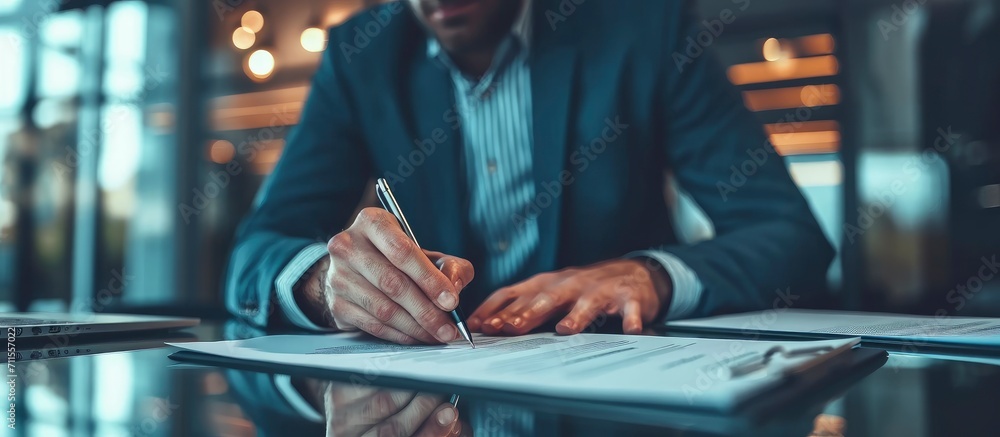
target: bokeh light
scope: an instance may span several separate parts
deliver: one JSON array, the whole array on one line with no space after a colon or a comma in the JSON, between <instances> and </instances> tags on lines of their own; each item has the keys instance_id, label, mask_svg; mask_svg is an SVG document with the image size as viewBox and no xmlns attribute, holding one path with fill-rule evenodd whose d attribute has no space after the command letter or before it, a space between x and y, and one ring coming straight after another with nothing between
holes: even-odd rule
<instances>
[{"instance_id":1,"label":"bokeh light","mask_svg":"<svg viewBox=\"0 0 1000 437\"><path fill-rule=\"evenodd\" d=\"M269 51L261 49L253 52L248 58L247 63L248 68L253 77L260 79L264 79L270 76L273 72L275 65L275 60L273 55Z\"/></svg>"},{"instance_id":2,"label":"bokeh light","mask_svg":"<svg viewBox=\"0 0 1000 437\"><path fill-rule=\"evenodd\" d=\"M781 45L778 39L774 38L768 38L763 45L763 50L762 50L764 59L768 61L776 61L783 58L783 53Z\"/></svg>"},{"instance_id":3,"label":"bokeh light","mask_svg":"<svg viewBox=\"0 0 1000 437\"><path fill-rule=\"evenodd\" d=\"M258 11L254 10L250 10L243 15L241 19L241 25L247 28L254 33L260 32L264 25L264 18L262 14Z\"/></svg>"},{"instance_id":4,"label":"bokeh light","mask_svg":"<svg viewBox=\"0 0 1000 437\"><path fill-rule=\"evenodd\" d=\"M230 141L222 140L218 140L211 143L208 150L209 160L218 164L225 164L231 161L235 156L236 151L234 146Z\"/></svg>"},{"instance_id":5,"label":"bokeh light","mask_svg":"<svg viewBox=\"0 0 1000 437\"><path fill-rule=\"evenodd\" d=\"M320 52L324 50L326 46L326 37L325 32L321 29L314 27L312 28L308 28L303 31L300 38L300 43L304 49L310 52Z\"/></svg>"},{"instance_id":6,"label":"bokeh light","mask_svg":"<svg viewBox=\"0 0 1000 437\"><path fill-rule=\"evenodd\" d=\"M256 34L246 27L240 27L235 30L232 36L233 45L239 49L243 50L251 48L256 40Z\"/></svg>"}]
</instances>

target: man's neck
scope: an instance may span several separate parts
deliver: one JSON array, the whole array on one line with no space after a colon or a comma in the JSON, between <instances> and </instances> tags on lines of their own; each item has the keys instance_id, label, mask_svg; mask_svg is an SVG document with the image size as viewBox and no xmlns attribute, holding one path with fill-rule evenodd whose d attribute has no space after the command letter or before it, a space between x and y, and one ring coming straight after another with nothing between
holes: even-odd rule
<instances>
[{"instance_id":1,"label":"man's neck","mask_svg":"<svg viewBox=\"0 0 1000 437\"><path fill-rule=\"evenodd\" d=\"M454 54L448 53L458 68L464 73L469 76L477 78L481 78L489 69L497 52L498 45L494 44L487 48L480 50Z\"/></svg>"}]
</instances>

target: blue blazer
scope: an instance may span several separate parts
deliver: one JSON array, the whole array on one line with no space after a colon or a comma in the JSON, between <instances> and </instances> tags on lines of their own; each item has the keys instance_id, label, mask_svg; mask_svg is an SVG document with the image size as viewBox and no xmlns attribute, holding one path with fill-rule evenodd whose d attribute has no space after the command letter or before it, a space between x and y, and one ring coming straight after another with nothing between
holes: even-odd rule
<instances>
[{"instance_id":1,"label":"blue blazer","mask_svg":"<svg viewBox=\"0 0 1000 437\"><path fill-rule=\"evenodd\" d=\"M694 316L773 307L779 289L802 297L821 290L833 252L781 159L767 142L760 123L746 109L718 63L708 54L687 47L703 29L685 1L597 1L535 0L530 58L534 140L533 165L536 182L540 244L518 279L569 266L581 266L621 256L635 250L658 248L672 252L697 273L705 289ZM241 226L231 260L226 295L229 311L261 326L278 313L273 296L276 277L289 261L306 245L325 241L343 228L375 176L388 177L424 247L469 259L475 264L483 259L483 249L471 242L460 130L449 73L426 53L427 35L409 8L394 2L367 10L332 30L298 126L291 134L279 163L263 188L256 208ZM713 221L717 237L694 245L679 245L664 198L664 172L669 170ZM466 311L474 309L491 291L472 282L461 297ZM598 141L617 122L614 141ZM569 175L573 183L559 183Z\"/></svg>"}]
</instances>

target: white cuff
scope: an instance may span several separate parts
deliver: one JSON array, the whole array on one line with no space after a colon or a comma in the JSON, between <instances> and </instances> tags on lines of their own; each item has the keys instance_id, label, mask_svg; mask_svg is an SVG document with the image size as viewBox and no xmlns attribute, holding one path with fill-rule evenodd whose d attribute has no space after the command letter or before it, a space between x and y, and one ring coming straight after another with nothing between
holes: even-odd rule
<instances>
[{"instance_id":1,"label":"white cuff","mask_svg":"<svg viewBox=\"0 0 1000 437\"><path fill-rule=\"evenodd\" d=\"M683 318L691 314L697 307L700 301L703 290L703 286L696 273L679 258L669 252L654 250L648 250L629 253L626 258L646 257L658 261L664 268L671 278L672 286L672 294L665 320L674 320Z\"/></svg>"},{"instance_id":2,"label":"white cuff","mask_svg":"<svg viewBox=\"0 0 1000 437\"><path fill-rule=\"evenodd\" d=\"M318 411L296 390L291 381L291 376L280 374L274 374L274 383L277 390L284 398L294 410L307 420L317 423L324 423L324 416Z\"/></svg>"},{"instance_id":3,"label":"white cuff","mask_svg":"<svg viewBox=\"0 0 1000 437\"><path fill-rule=\"evenodd\" d=\"M276 295L282 312L291 323L300 328L317 331L337 331L331 327L321 327L312 322L298 306L295 301L293 294L293 287L314 264L328 254L326 244L316 243L303 248L282 270L275 281Z\"/></svg>"}]
</instances>

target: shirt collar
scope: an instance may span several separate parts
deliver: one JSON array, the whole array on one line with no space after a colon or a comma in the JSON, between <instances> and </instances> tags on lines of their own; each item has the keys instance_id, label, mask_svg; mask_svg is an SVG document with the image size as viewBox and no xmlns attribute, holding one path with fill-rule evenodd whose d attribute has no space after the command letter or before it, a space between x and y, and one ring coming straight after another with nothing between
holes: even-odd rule
<instances>
[{"instance_id":1,"label":"shirt collar","mask_svg":"<svg viewBox=\"0 0 1000 437\"><path fill-rule=\"evenodd\" d=\"M525 48L530 48L532 36L531 16L533 0L523 0L523 4L519 15L512 28L512 32L513 34Z\"/></svg>"},{"instance_id":2,"label":"shirt collar","mask_svg":"<svg viewBox=\"0 0 1000 437\"><path fill-rule=\"evenodd\" d=\"M532 36L531 21L531 13L533 5L533 0L522 0L523 4L520 12L511 29L511 35L515 37L522 47L526 49L530 48ZM432 36L428 38L427 52L428 58L436 58L441 54L442 49L437 39Z\"/></svg>"}]
</instances>

